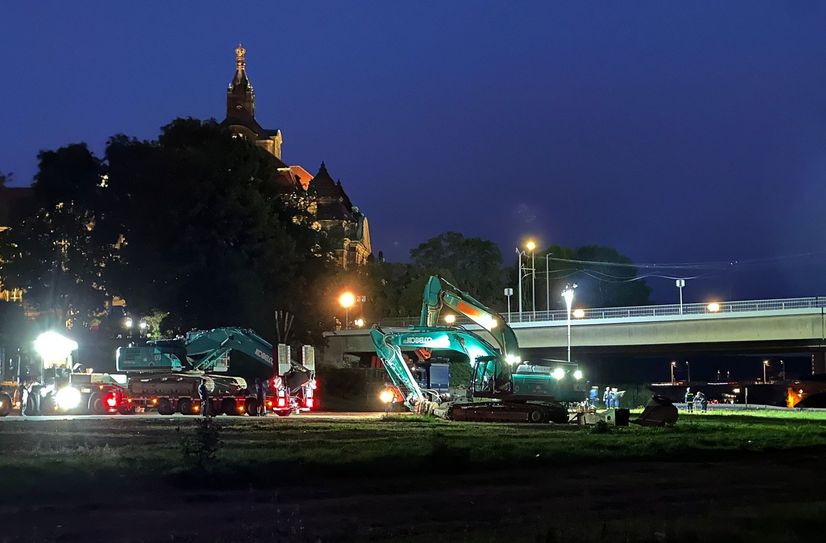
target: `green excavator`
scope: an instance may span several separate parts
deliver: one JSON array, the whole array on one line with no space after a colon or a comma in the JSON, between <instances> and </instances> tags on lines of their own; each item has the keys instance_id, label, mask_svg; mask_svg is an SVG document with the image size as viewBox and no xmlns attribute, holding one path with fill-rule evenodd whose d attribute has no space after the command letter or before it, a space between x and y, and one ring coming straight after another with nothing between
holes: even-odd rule
<instances>
[{"instance_id":1,"label":"green excavator","mask_svg":"<svg viewBox=\"0 0 826 543\"><path fill-rule=\"evenodd\" d=\"M501 315L439 276L431 276L425 288L419 326L386 332L376 325L371 331L371 338L393 384L403 397L404 404L411 410L439 415L455 420L546 422L566 423L569 419L566 404L583 401L586 389L581 370L574 364L556 362L551 365L528 364L522 361L516 336ZM402 349L421 349L457 352L466 355L473 371L465 398L449 399L440 393L421 387L405 361ZM476 323L490 336L492 341L488 341L479 334L459 326L437 326L443 308L448 308Z\"/></svg>"},{"instance_id":2,"label":"green excavator","mask_svg":"<svg viewBox=\"0 0 826 543\"><path fill-rule=\"evenodd\" d=\"M550 364L531 364L522 360L516 335L501 315L439 276L431 276L425 287L419 325L402 330L385 331L375 325L370 333L377 353L407 408L416 412L433 414L454 420L516 422L543 422L568 423L577 415L569 415L569 405L584 403L587 386L583 373L576 364L553 360ZM472 370L465 397L455 399L420 385L406 362L402 349L457 352L467 357ZM659 425L676 422L676 409L655 396L637 423L647 425ZM492 341L483 338L481 334L459 326L439 326L439 319L445 307L473 321Z\"/></svg>"}]
</instances>

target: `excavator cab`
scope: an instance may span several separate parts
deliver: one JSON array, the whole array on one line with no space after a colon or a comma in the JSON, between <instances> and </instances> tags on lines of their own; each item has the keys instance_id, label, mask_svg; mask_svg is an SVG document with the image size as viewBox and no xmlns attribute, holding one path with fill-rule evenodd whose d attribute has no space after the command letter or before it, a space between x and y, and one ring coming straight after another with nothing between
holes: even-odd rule
<instances>
[{"instance_id":1,"label":"excavator cab","mask_svg":"<svg viewBox=\"0 0 826 543\"><path fill-rule=\"evenodd\" d=\"M512 393L513 384L509 365L503 362L501 357L493 356L480 356L475 359L470 390L474 396L481 397L494 397Z\"/></svg>"}]
</instances>

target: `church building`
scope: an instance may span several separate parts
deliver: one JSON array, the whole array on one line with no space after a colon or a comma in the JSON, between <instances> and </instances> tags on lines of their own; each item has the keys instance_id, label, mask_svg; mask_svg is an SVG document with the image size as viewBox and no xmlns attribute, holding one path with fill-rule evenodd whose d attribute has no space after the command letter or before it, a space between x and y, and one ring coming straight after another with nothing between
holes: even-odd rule
<instances>
[{"instance_id":1,"label":"church building","mask_svg":"<svg viewBox=\"0 0 826 543\"><path fill-rule=\"evenodd\" d=\"M340 182L333 179L323 162L314 176L300 165L289 165L282 158L283 135L279 129L264 129L255 118L255 93L246 71L246 51L240 44L235 51L235 74L227 90L226 117L222 124L230 129L233 133L254 143L275 157L279 172L289 190L304 191L310 199L309 209L321 229L334 239L341 241L335 252L338 265L345 269L366 264L372 253L367 217L350 200Z\"/></svg>"}]
</instances>

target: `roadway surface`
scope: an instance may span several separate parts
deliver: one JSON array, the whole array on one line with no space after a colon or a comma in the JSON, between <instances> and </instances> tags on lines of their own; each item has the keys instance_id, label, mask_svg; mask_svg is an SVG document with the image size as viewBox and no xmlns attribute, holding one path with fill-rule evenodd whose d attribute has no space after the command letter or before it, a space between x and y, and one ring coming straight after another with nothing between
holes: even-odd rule
<instances>
[{"instance_id":1,"label":"roadway surface","mask_svg":"<svg viewBox=\"0 0 826 543\"><path fill-rule=\"evenodd\" d=\"M124 415L63 415L29 416L10 415L6 417L0 417L0 423L7 421L19 421L23 420L36 422L38 421L73 420L106 420L129 419L197 419L198 415L186 415L176 414L165 416L160 415L154 412L140 414ZM281 417L274 414L263 417L278 420L289 420L332 421L336 420L347 421L361 421L378 420L386 413L382 412L327 412L322 411L311 413L304 413L287 417ZM262 420L262 417L236 416L231 418L220 414L217 418L221 420L225 419L234 421L241 421L245 420L254 421Z\"/></svg>"}]
</instances>

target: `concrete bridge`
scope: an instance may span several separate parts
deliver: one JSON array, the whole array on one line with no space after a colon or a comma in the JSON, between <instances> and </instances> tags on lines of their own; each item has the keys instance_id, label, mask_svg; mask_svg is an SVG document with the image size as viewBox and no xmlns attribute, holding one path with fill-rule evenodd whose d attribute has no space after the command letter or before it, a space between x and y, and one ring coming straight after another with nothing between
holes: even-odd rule
<instances>
[{"instance_id":1,"label":"concrete bridge","mask_svg":"<svg viewBox=\"0 0 826 543\"><path fill-rule=\"evenodd\" d=\"M797 298L724 302L717 304L658 305L575 310L570 320L572 349L575 353L594 355L613 353L624 354L643 353L668 355L685 352L811 352L822 367L818 372L826 372L826 297ZM568 313L564 310L515 313L508 315L510 324L515 331L522 349L526 354L555 352L561 358L567 346ZM345 354L363 355L374 353L367 329L352 329L325 333L328 344L323 350L322 359L329 364L339 362ZM378 323L384 328L403 328L418 323L418 317L406 319L385 319ZM478 326L458 317L456 324L475 331L481 330Z\"/></svg>"}]
</instances>

